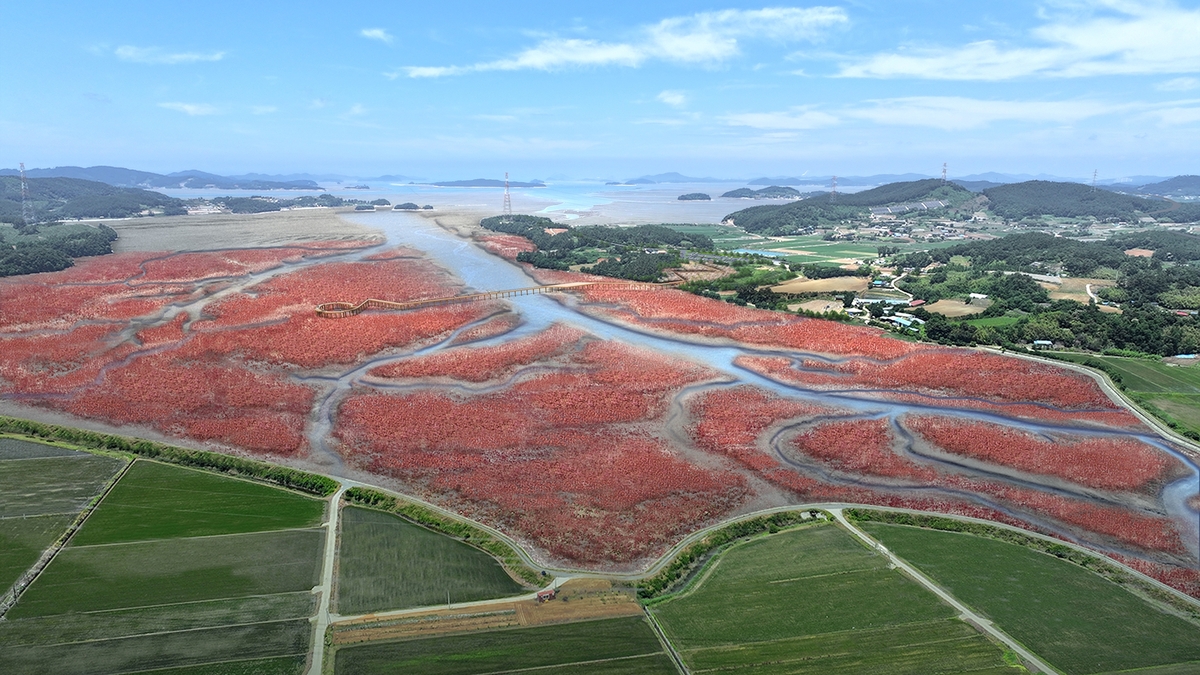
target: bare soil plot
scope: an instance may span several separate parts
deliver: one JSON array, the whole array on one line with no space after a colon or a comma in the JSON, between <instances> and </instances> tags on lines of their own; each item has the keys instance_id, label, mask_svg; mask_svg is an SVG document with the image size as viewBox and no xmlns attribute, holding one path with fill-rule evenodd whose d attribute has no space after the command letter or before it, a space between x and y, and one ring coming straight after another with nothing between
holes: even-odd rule
<instances>
[{"instance_id":1,"label":"bare soil plot","mask_svg":"<svg viewBox=\"0 0 1200 675\"><path fill-rule=\"evenodd\" d=\"M373 641L435 636L444 634L474 632L525 626L534 626L627 616L641 616L642 608L631 592L615 590L609 581L601 579L574 579L562 585L555 600L544 602L526 600L457 609L441 609L386 618L372 616L335 625L334 644L349 644Z\"/></svg>"},{"instance_id":2,"label":"bare soil plot","mask_svg":"<svg viewBox=\"0 0 1200 675\"><path fill-rule=\"evenodd\" d=\"M355 507L345 507L343 511L337 586L337 611L344 615L450 603L458 603L517 595L523 591L522 585L513 580L496 560L486 553L452 538L423 528L391 514Z\"/></svg>"},{"instance_id":3,"label":"bare soil plot","mask_svg":"<svg viewBox=\"0 0 1200 675\"><path fill-rule=\"evenodd\" d=\"M833 312L843 312L845 308L840 300L814 300L806 302L788 305L788 310L793 311L802 310L820 313Z\"/></svg>"},{"instance_id":4,"label":"bare soil plot","mask_svg":"<svg viewBox=\"0 0 1200 675\"><path fill-rule=\"evenodd\" d=\"M69 455L23 459L11 459L0 462L0 517L28 516L58 513L78 513L124 465L123 460L83 453L73 453Z\"/></svg>"},{"instance_id":5,"label":"bare soil plot","mask_svg":"<svg viewBox=\"0 0 1200 675\"><path fill-rule=\"evenodd\" d=\"M676 672L644 617L631 617L546 626L338 648L335 671L339 675L365 675L403 673L411 675L470 675L536 668L539 673L650 673L666 675Z\"/></svg>"},{"instance_id":6,"label":"bare soil plot","mask_svg":"<svg viewBox=\"0 0 1200 675\"><path fill-rule=\"evenodd\" d=\"M253 214L221 214L143 218L107 222L121 237L114 243L114 251L182 251L224 248L277 246L312 241L350 241L369 240L380 236L377 231L339 217L335 210L321 208Z\"/></svg>"},{"instance_id":7,"label":"bare soil plot","mask_svg":"<svg viewBox=\"0 0 1200 675\"><path fill-rule=\"evenodd\" d=\"M1077 278L1064 278L1060 284L1038 283L1049 291L1049 297L1053 300L1073 300L1087 305L1091 299L1086 289L1090 284L1094 292L1101 287L1111 287L1116 285L1116 281L1105 279Z\"/></svg>"},{"instance_id":8,"label":"bare soil plot","mask_svg":"<svg viewBox=\"0 0 1200 675\"><path fill-rule=\"evenodd\" d=\"M1146 257L1148 258L1153 256L1154 252L1153 250L1141 248L1133 248L1124 251L1125 255L1133 257Z\"/></svg>"},{"instance_id":9,"label":"bare soil plot","mask_svg":"<svg viewBox=\"0 0 1200 675\"><path fill-rule=\"evenodd\" d=\"M955 299L942 299L925 306L926 310L933 313L938 313L948 317L958 317L971 315L981 313L990 305L989 301L974 300L970 305L964 301Z\"/></svg>"},{"instance_id":10,"label":"bare soil plot","mask_svg":"<svg viewBox=\"0 0 1200 675\"><path fill-rule=\"evenodd\" d=\"M868 288L869 280L863 277L847 276L813 280L801 278L789 281L771 288L775 293L822 293L851 291L856 292L863 291Z\"/></svg>"}]
</instances>

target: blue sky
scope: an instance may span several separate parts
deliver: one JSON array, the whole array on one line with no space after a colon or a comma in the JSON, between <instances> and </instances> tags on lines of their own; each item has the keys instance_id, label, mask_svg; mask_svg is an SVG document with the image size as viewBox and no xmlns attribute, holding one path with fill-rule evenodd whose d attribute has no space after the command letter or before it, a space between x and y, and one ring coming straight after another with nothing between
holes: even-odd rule
<instances>
[{"instance_id":1,"label":"blue sky","mask_svg":"<svg viewBox=\"0 0 1200 675\"><path fill-rule=\"evenodd\" d=\"M939 172L944 161L957 176L990 170L1068 176L1200 173L1200 6L1196 3L1149 0L967 2L883 0L781 4L733 2L478 3L470 2L60 2L8 4L0 24L0 41L8 56L0 105L0 166L117 165L155 171L195 168L216 172L400 174L430 178L457 178L511 171L515 177L627 177L664 171L720 176Z\"/></svg>"}]
</instances>

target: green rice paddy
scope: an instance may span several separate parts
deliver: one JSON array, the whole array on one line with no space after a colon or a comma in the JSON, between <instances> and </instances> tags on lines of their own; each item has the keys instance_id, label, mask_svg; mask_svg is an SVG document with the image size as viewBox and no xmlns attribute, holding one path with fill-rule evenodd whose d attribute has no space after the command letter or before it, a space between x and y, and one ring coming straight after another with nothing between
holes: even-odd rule
<instances>
[{"instance_id":1,"label":"green rice paddy","mask_svg":"<svg viewBox=\"0 0 1200 675\"><path fill-rule=\"evenodd\" d=\"M1089 359L1098 360L1120 375L1122 386L1141 403L1146 403L1152 412L1196 433L1200 433L1200 365L1175 366L1148 359L1102 356L1068 352L1057 352L1056 355L1074 362L1081 363Z\"/></svg>"},{"instance_id":2,"label":"green rice paddy","mask_svg":"<svg viewBox=\"0 0 1200 675\"><path fill-rule=\"evenodd\" d=\"M997 626L1067 675L1095 674L1184 663L1191 669L1180 672L1200 672L1200 626L1161 610L1120 587L1079 566L1021 546L978 536L875 523L863 523L862 527L898 555L914 565L964 603L993 620Z\"/></svg>"},{"instance_id":3,"label":"green rice paddy","mask_svg":"<svg viewBox=\"0 0 1200 675\"><path fill-rule=\"evenodd\" d=\"M17 517L0 519L0 592L7 590L27 570L38 560L42 553L60 537L75 518L75 514L57 514L23 518Z\"/></svg>"},{"instance_id":4,"label":"green rice paddy","mask_svg":"<svg viewBox=\"0 0 1200 675\"><path fill-rule=\"evenodd\" d=\"M108 495L102 508L90 517L73 542L77 546L158 539L204 536L311 527L321 522L325 507L323 500L252 482L155 462L137 461Z\"/></svg>"},{"instance_id":5,"label":"green rice paddy","mask_svg":"<svg viewBox=\"0 0 1200 675\"><path fill-rule=\"evenodd\" d=\"M299 675L307 661L316 599L311 590L319 581L326 530L312 527L320 522L327 503L273 487L167 465L138 461L125 473L76 536L27 590L0 625L0 672L81 674L160 673L164 675ZM9 460L23 466L41 462L45 480L71 478L75 457ZM8 524L19 522L29 527L52 516L36 518L0 520L0 534ZM30 534L13 530L11 538Z\"/></svg>"},{"instance_id":6,"label":"green rice paddy","mask_svg":"<svg viewBox=\"0 0 1200 675\"><path fill-rule=\"evenodd\" d=\"M1001 650L955 617L955 612L932 594L887 565L886 559L864 547L838 526L829 525L790 531L752 540L722 553L690 589L652 609L693 673L711 669L751 673L909 673L962 672L995 673L1014 672L1004 663Z\"/></svg>"},{"instance_id":7,"label":"green rice paddy","mask_svg":"<svg viewBox=\"0 0 1200 675\"><path fill-rule=\"evenodd\" d=\"M337 607L340 614L356 614L376 611L443 604L448 600L453 603L495 598L522 593L522 587L508 575L496 560L486 553L441 534L430 531L391 514L355 507L345 507L343 512L337 587Z\"/></svg>"}]
</instances>

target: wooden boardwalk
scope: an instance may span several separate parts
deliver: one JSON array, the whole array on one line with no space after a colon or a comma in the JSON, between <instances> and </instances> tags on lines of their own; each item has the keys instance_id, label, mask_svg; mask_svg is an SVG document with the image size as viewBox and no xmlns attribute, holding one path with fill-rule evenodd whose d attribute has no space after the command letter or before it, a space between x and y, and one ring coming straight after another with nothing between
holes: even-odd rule
<instances>
[{"instance_id":1,"label":"wooden boardwalk","mask_svg":"<svg viewBox=\"0 0 1200 675\"><path fill-rule=\"evenodd\" d=\"M672 287L683 282L655 283L624 281L603 282L599 281L582 281L525 288L398 302L370 298L356 304L340 301L318 304L315 309L317 316L336 319L354 316L368 309L378 309L402 311L447 304L490 300L518 296L577 290L599 286L610 288L640 290L653 290Z\"/></svg>"}]
</instances>

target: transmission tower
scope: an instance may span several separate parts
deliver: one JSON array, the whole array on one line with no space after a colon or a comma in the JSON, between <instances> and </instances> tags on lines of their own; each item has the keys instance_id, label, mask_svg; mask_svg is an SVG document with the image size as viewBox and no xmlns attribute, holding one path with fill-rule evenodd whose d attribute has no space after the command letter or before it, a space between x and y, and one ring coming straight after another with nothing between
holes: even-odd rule
<instances>
[{"instance_id":1,"label":"transmission tower","mask_svg":"<svg viewBox=\"0 0 1200 675\"><path fill-rule=\"evenodd\" d=\"M835 174L832 178L831 187L830 201L836 201L837 193L837 177Z\"/></svg>"},{"instance_id":2,"label":"transmission tower","mask_svg":"<svg viewBox=\"0 0 1200 675\"><path fill-rule=\"evenodd\" d=\"M503 203L502 214L506 220L510 220L512 215L512 209L510 192L509 187L509 175L507 171L505 174L505 185Z\"/></svg>"},{"instance_id":3,"label":"transmission tower","mask_svg":"<svg viewBox=\"0 0 1200 675\"><path fill-rule=\"evenodd\" d=\"M1091 188L1092 186L1092 192L1095 192L1097 188L1098 169L1093 171L1093 176L1092 183Z\"/></svg>"},{"instance_id":4,"label":"transmission tower","mask_svg":"<svg viewBox=\"0 0 1200 675\"><path fill-rule=\"evenodd\" d=\"M941 176L941 181L944 185L947 181L947 163L944 162L943 164Z\"/></svg>"},{"instance_id":5,"label":"transmission tower","mask_svg":"<svg viewBox=\"0 0 1200 675\"><path fill-rule=\"evenodd\" d=\"M33 225L33 213L24 164L21 162L19 166L20 170L22 211L22 218L26 225Z\"/></svg>"}]
</instances>

